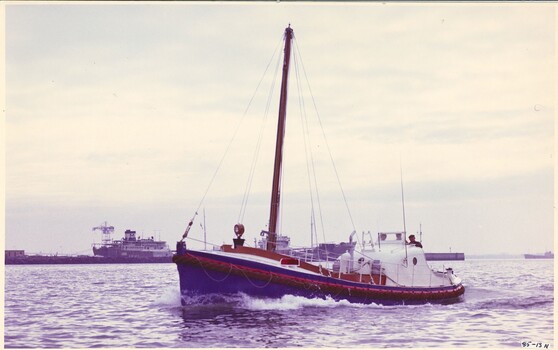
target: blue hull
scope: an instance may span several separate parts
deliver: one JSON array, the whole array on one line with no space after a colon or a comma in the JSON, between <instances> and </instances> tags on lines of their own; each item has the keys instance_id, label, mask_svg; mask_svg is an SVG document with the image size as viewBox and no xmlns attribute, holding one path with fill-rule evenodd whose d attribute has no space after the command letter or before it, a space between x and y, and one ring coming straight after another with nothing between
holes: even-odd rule
<instances>
[{"instance_id":1,"label":"blue hull","mask_svg":"<svg viewBox=\"0 0 558 350\"><path fill-rule=\"evenodd\" d=\"M326 276L312 275L285 268L271 266L257 262L201 252L188 250L179 255L175 255L173 260L177 265L180 283L180 289L183 296L190 296L214 294L229 294L244 293L250 296L260 297L277 298L287 295L301 296L307 298L331 298L335 300L346 300L350 302L367 304L374 303L386 305L407 304L421 304L429 302L438 302L449 303L458 301L464 290L462 285L445 287L425 288L396 287L366 284L348 281Z\"/></svg>"},{"instance_id":2,"label":"blue hull","mask_svg":"<svg viewBox=\"0 0 558 350\"><path fill-rule=\"evenodd\" d=\"M262 297L279 298L287 294L311 298L324 296L310 291L304 292L295 288L246 277L217 271L210 271L194 266L178 264L178 268L180 279L180 288L183 294L192 295L217 294L230 294L243 293L248 295Z\"/></svg>"}]
</instances>

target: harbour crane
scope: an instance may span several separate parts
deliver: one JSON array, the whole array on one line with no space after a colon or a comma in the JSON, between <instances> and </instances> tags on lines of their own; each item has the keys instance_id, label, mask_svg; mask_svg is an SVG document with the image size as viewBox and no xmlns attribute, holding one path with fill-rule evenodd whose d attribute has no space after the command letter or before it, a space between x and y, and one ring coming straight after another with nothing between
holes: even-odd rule
<instances>
[{"instance_id":1,"label":"harbour crane","mask_svg":"<svg viewBox=\"0 0 558 350\"><path fill-rule=\"evenodd\" d=\"M99 226L93 228L92 230L94 231L98 230L102 231L103 236L102 237L102 242L103 244L107 244L111 242L111 238L110 236L114 231L114 227L112 226L108 226L107 222L105 221L104 223Z\"/></svg>"}]
</instances>

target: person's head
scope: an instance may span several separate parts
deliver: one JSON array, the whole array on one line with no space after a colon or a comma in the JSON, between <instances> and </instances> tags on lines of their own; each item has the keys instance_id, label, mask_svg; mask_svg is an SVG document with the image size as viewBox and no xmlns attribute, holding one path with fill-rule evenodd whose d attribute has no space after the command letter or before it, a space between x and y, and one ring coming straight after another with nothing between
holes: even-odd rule
<instances>
[{"instance_id":1,"label":"person's head","mask_svg":"<svg viewBox=\"0 0 558 350\"><path fill-rule=\"evenodd\" d=\"M409 238L410 242L414 242L415 240L415 235L410 235Z\"/></svg>"}]
</instances>

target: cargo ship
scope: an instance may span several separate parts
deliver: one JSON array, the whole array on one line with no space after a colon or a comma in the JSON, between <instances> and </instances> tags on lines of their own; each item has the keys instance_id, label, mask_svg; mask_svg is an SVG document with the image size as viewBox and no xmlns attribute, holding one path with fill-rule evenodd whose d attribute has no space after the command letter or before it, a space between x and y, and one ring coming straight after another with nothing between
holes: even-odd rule
<instances>
[{"instance_id":1,"label":"cargo ship","mask_svg":"<svg viewBox=\"0 0 558 350\"><path fill-rule=\"evenodd\" d=\"M130 230L126 230L122 239L118 240L112 240L111 235L114 231L114 227L110 226L106 223L93 228L93 231L99 230L103 233L102 244L94 243L92 246L94 256L98 256L106 258L144 259L165 258L171 258L173 254L165 241L155 240L154 237L141 238L136 236L136 231Z\"/></svg>"},{"instance_id":2,"label":"cargo ship","mask_svg":"<svg viewBox=\"0 0 558 350\"><path fill-rule=\"evenodd\" d=\"M554 254L550 251L549 251L542 254L524 254L525 259L554 259Z\"/></svg>"},{"instance_id":3,"label":"cargo ship","mask_svg":"<svg viewBox=\"0 0 558 350\"><path fill-rule=\"evenodd\" d=\"M165 241L157 240L153 237L141 238L136 236L136 231L130 230L126 230L122 239L118 240L112 240L111 235L114 231L114 226L109 226L106 222L101 225L93 228L93 232L99 230L103 233L102 239L102 243L92 243L93 255L58 255L26 254L24 250L5 250L5 265L11 265L34 264L99 264L128 263L171 263L173 254Z\"/></svg>"}]
</instances>

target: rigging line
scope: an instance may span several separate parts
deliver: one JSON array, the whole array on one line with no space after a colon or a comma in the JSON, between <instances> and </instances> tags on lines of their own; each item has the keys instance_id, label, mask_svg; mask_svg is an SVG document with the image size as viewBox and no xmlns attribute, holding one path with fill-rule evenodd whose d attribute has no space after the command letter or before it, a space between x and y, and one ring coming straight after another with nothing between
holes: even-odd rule
<instances>
[{"instance_id":1,"label":"rigging line","mask_svg":"<svg viewBox=\"0 0 558 350\"><path fill-rule=\"evenodd\" d=\"M302 65L302 69L306 80L312 100L318 119L319 124L322 131L323 136L334 170L345 204L350 220L354 230L356 230L354 222L346 197L345 193L341 184L338 172L333 158L329 144L326 137L325 133L317 107L308 79L302 58L301 59ZM295 40L295 45L297 45L300 57L301 55L300 50Z\"/></svg>"},{"instance_id":2,"label":"rigging line","mask_svg":"<svg viewBox=\"0 0 558 350\"><path fill-rule=\"evenodd\" d=\"M281 55L278 54L275 69L275 74L273 74L273 78L270 91L268 95L266 106L264 112L264 116L261 127L253 157L250 171L242 201L239 215L238 220L239 224L243 222L252 185L256 167L260 152L263 139L264 130L268 119L272 97L275 89L276 83L277 73L280 67ZM274 57L277 51L277 49L274 53Z\"/></svg>"},{"instance_id":3,"label":"rigging line","mask_svg":"<svg viewBox=\"0 0 558 350\"><path fill-rule=\"evenodd\" d=\"M322 212L317 180L315 163L311 146L311 141L308 123L308 119L305 114L305 123L307 135L308 137L311 166L314 182L314 189L316 193L316 198L317 202L321 228L324 243L326 242L325 231L325 227L323 219L323 214ZM307 86L313 99L309 82L304 69L304 65L301 54L297 41L295 39L295 51L298 55L301 63L303 73L305 74ZM314 106L317 113L317 109L314 101ZM326 247L326 256L328 255ZM317 238L317 232L316 234L316 240Z\"/></svg>"},{"instance_id":4,"label":"rigging line","mask_svg":"<svg viewBox=\"0 0 558 350\"><path fill-rule=\"evenodd\" d=\"M283 217L283 210L285 206L284 196L285 192L283 191L284 187L285 179L285 168L284 165L281 169L280 177L281 185L280 190L281 188L280 197L280 208L279 206L280 215L279 219L277 223L277 227L276 231L279 233L283 232L282 231ZM286 152L283 152L283 164L286 164Z\"/></svg>"},{"instance_id":5,"label":"rigging line","mask_svg":"<svg viewBox=\"0 0 558 350\"><path fill-rule=\"evenodd\" d=\"M237 135L250 107L255 96L261 84L277 50L281 43L283 39L281 38L272 56L269 61L263 74L246 108L227 146L223 155L220 160L216 169L200 201L198 206L195 211L182 237L182 240L187 237L188 234L193 222L209 191L223 162L231 147L231 146Z\"/></svg>"},{"instance_id":6,"label":"rigging line","mask_svg":"<svg viewBox=\"0 0 558 350\"><path fill-rule=\"evenodd\" d=\"M206 243L212 246L216 247L220 247L222 245L220 244L215 244L210 242L206 242L202 240L191 238L193 237L187 237L188 240L194 241L202 243Z\"/></svg>"},{"instance_id":7,"label":"rigging line","mask_svg":"<svg viewBox=\"0 0 558 350\"><path fill-rule=\"evenodd\" d=\"M325 227L322 208L321 206L320 193L318 185L314 155L312 151L311 144L311 138L310 129L308 123L308 118L306 115L306 131L308 136L309 144L309 148L311 164L312 173L314 181L314 188L316 195L318 210L323 241L324 243L326 242ZM324 254L326 257L330 255L327 250L327 246L323 246L325 247ZM317 228L316 230L316 239L318 242ZM300 53L297 49L297 51L300 56ZM307 80L307 84L309 88L309 85ZM320 250L318 250L319 255ZM302 65L303 63L301 58Z\"/></svg>"},{"instance_id":8,"label":"rigging line","mask_svg":"<svg viewBox=\"0 0 558 350\"><path fill-rule=\"evenodd\" d=\"M306 112L305 104L303 96L300 76L300 71L298 67L298 59L296 55L297 53L300 57L300 53L297 48L294 56L295 69L297 80L297 85L299 93L299 107L301 110L301 121L303 132L303 137L305 149L306 161L311 204L311 212L312 218L315 218L314 197L314 191L315 189L320 221L320 226L323 237L323 242L326 243L325 232L325 226L324 224L319 195L317 179L315 169L315 164L311 144L311 139L309 130L308 119ZM316 233L316 240L317 246L319 246L317 233L317 229L314 225L314 229ZM314 186L312 186L312 174L314 181ZM327 250L326 255L327 257Z\"/></svg>"},{"instance_id":9,"label":"rigging line","mask_svg":"<svg viewBox=\"0 0 558 350\"><path fill-rule=\"evenodd\" d=\"M284 167L281 167L281 174L280 176L281 186L280 188L282 192L280 192L280 217L277 224L278 227L276 231L279 233L282 233L283 216L285 206L284 203L284 197L285 192L283 191L284 187L285 180L284 175ZM285 164L285 151L283 154L283 164Z\"/></svg>"},{"instance_id":10,"label":"rigging line","mask_svg":"<svg viewBox=\"0 0 558 350\"><path fill-rule=\"evenodd\" d=\"M312 217L314 214L314 206L312 186L309 158L309 154L311 154L311 150L309 150L309 139L307 142L307 135L308 131L306 122L306 129L305 126L305 120L307 123L306 111L304 101L302 94L302 89L300 83L300 74L298 68L298 63L296 53L294 56L294 66L296 75L296 79L298 94L299 106L301 122L303 139L305 153L308 184L311 206L311 211Z\"/></svg>"},{"instance_id":11,"label":"rigging line","mask_svg":"<svg viewBox=\"0 0 558 350\"><path fill-rule=\"evenodd\" d=\"M272 85L268 97L266 107L264 111L264 119L261 127L259 136L255 151L252 162L250 173L247 184L241 207L241 213L239 216L239 222L242 222L244 217L249 196L255 172L255 169L261 148L263 137L263 133L268 117L272 98L275 86L277 74L281 57L278 54L276 64L275 73L273 76Z\"/></svg>"}]
</instances>

